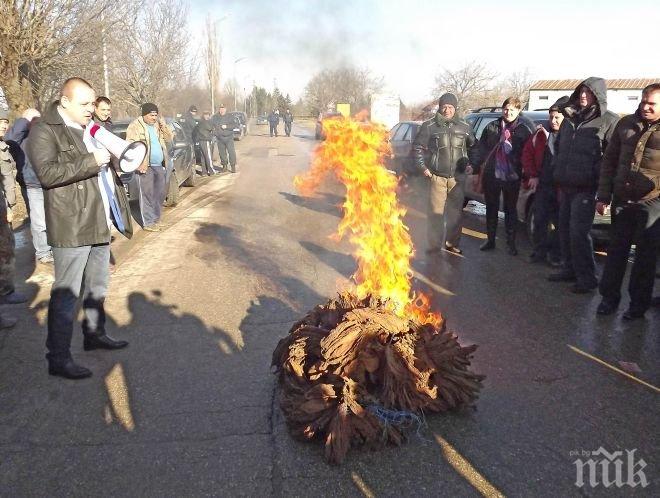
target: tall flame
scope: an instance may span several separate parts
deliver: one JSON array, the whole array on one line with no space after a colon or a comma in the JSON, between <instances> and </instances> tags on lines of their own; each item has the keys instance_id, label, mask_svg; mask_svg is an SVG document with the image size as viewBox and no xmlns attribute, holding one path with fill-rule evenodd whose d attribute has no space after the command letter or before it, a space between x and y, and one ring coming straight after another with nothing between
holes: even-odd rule
<instances>
[{"instance_id":1,"label":"tall flame","mask_svg":"<svg viewBox=\"0 0 660 498\"><path fill-rule=\"evenodd\" d=\"M354 255L359 266L353 277L356 284L356 292L360 299L370 294L389 300L398 316L407 316L420 322L438 324L441 316L431 312L429 299L424 295L411 292L412 273L410 263L414 250L408 229L402 221L406 211L399 205L396 194L398 179L384 167L385 156L391 153L388 137L388 131L385 127L362 120L359 114L356 118L334 118L323 121L323 129L326 139L315 151L310 170L305 174L294 179L294 184L300 193L307 196L312 195L329 172L333 172L346 189L346 197L343 207L343 218L339 225L337 237L341 238L348 233L350 242L356 247Z\"/></svg>"}]
</instances>

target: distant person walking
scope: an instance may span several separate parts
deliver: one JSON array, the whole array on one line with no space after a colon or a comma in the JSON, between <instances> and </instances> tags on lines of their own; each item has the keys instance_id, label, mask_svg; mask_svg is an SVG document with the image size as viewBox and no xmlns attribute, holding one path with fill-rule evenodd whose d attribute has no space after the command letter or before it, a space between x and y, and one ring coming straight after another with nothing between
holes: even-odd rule
<instances>
[{"instance_id":1,"label":"distant person walking","mask_svg":"<svg viewBox=\"0 0 660 498\"><path fill-rule=\"evenodd\" d=\"M142 163L137 170L140 177L140 182L143 198L142 208L144 223L143 229L152 232L161 232L160 223L162 208L166 195L166 162L168 158L168 152L166 144L173 141L173 133L160 115L158 107L152 103L144 103L141 108L141 117L133 121L127 128L126 137L127 141L144 141L147 145L147 153Z\"/></svg>"},{"instance_id":2,"label":"distant person walking","mask_svg":"<svg viewBox=\"0 0 660 498\"><path fill-rule=\"evenodd\" d=\"M617 310L621 296L621 287L627 266L632 243L636 245L635 257L631 272L629 285L630 305L622 317L628 320L641 319L651 305L658 253L660 249L660 83L655 83L644 88L637 113L622 118L616 125L604 154L597 196L596 210L602 214L610 202L614 211L606 262L599 288L602 300L597 310L598 314L609 315ZM646 193L641 192L636 195L627 188L633 165L638 168L638 172L648 184Z\"/></svg>"},{"instance_id":3,"label":"distant person walking","mask_svg":"<svg viewBox=\"0 0 660 498\"><path fill-rule=\"evenodd\" d=\"M225 104L220 104L217 114L213 116L212 121L216 137L221 163L224 170L229 170L234 174L236 171L236 166L237 162L234 141L234 128L237 124L234 116L227 115Z\"/></svg>"},{"instance_id":4,"label":"distant person walking","mask_svg":"<svg viewBox=\"0 0 660 498\"><path fill-rule=\"evenodd\" d=\"M285 133L287 137L290 137L292 128L292 123L294 119L290 109L286 109L286 110L282 117L284 124Z\"/></svg>"},{"instance_id":5,"label":"distant person walking","mask_svg":"<svg viewBox=\"0 0 660 498\"><path fill-rule=\"evenodd\" d=\"M469 124L458 118L456 111L458 104L457 97L450 93L440 96L438 110L435 117L423 123L413 142L414 157L419 171L430 180L430 190L428 206L428 253L438 252L443 248L452 253L461 254L459 247L462 229L462 215L466 175L472 172L469 158L477 141Z\"/></svg>"},{"instance_id":6,"label":"distant person walking","mask_svg":"<svg viewBox=\"0 0 660 498\"><path fill-rule=\"evenodd\" d=\"M278 127L280 118L279 111L280 110L274 109L268 117L270 128L270 136L273 137L273 136L278 137Z\"/></svg>"}]
</instances>

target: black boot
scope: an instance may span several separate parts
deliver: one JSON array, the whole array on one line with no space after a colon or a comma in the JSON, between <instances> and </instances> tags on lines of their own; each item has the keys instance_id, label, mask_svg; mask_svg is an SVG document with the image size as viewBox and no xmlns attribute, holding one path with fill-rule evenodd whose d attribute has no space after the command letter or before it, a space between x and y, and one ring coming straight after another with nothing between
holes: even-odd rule
<instances>
[{"instance_id":1,"label":"black boot","mask_svg":"<svg viewBox=\"0 0 660 498\"><path fill-rule=\"evenodd\" d=\"M508 253L513 256L516 256L518 253L515 240L516 238L516 234L515 229L511 230L512 229L508 229L507 232L507 239Z\"/></svg>"},{"instance_id":2,"label":"black boot","mask_svg":"<svg viewBox=\"0 0 660 498\"><path fill-rule=\"evenodd\" d=\"M480 251L486 251L495 249L496 230L498 221L497 217L497 213L495 213L495 217L487 217L486 221L487 239L480 247Z\"/></svg>"},{"instance_id":3,"label":"black boot","mask_svg":"<svg viewBox=\"0 0 660 498\"><path fill-rule=\"evenodd\" d=\"M115 340L105 334L101 335L85 335L84 340L83 347L85 351L88 351L98 349L115 350L124 348L128 345L128 341L123 341Z\"/></svg>"}]
</instances>

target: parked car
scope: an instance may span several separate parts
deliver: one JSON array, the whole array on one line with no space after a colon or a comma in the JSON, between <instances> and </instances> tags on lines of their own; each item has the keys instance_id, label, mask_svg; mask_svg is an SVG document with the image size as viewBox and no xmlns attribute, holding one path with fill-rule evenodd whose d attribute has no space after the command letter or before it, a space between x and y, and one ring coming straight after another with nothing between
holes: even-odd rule
<instances>
[{"instance_id":1,"label":"parked car","mask_svg":"<svg viewBox=\"0 0 660 498\"><path fill-rule=\"evenodd\" d=\"M268 125L268 122L267 115L263 114L265 115L258 116L256 119L256 124L259 125Z\"/></svg>"},{"instance_id":2,"label":"parked car","mask_svg":"<svg viewBox=\"0 0 660 498\"><path fill-rule=\"evenodd\" d=\"M517 205L517 216L519 221L525 225L529 238L533 236L534 216L534 190L521 187ZM464 119L472 126L478 140L488 124L501 116L501 108L482 108L466 115ZM596 214L592 230L592 237L599 242L604 242L608 240L609 227L611 220L609 208L604 215ZM465 195L465 205L472 199L485 204L484 195L473 191L477 175L469 175L466 182ZM524 111L520 114L525 116L537 126L543 126L549 130L548 111Z\"/></svg>"},{"instance_id":3,"label":"parked car","mask_svg":"<svg viewBox=\"0 0 660 498\"><path fill-rule=\"evenodd\" d=\"M173 132L175 141L167 144L169 156L166 165L167 194L164 206L174 206L178 203L180 186L192 186L196 185L197 175L195 164L194 146L186 136L184 131L179 123L170 118L166 118L166 122ZM135 180L135 173L120 173L120 179L127 189L132 211L136 208L139 213L139 206L133 204L139 202L137 192L138 186ZM124 139L126 138L126 129L132 120L121 120L113 123L113 133Z\"/></svg>"},{"instance_id":4,"label":"parked car","mask_svg":"<svg viewBox=\"0 0 660 498\"><path fill-rule=\"evenodd\" d=\"M328 112L320 113L317 120L315 128L315 140L324 140L325 136L323 132L323 121L327 119L337 118L342 116L340 112L333 111Z\"/></svg>"},{"instance_id":5,"label":"parked car","mask_svg":"<svg viewBox=\"0 0 660 498\"><path fill-rule=\"evenodd\" d=\"M422 121L404 121L395 125L390 131L390 136L389 140L392 148L392 156L387 161L387 167L399 176L416 175L418 171L414 163L414 158L412 144L421 126Z\"/></svg>"},{"instance_id":6,"label":"parked car","mask_svg":"<svg viewBox=\"0 0 660 498\"><path fill-rule=\"evenodd\" d=\"M248 134L247 116L244 112L234 111L227 114L235 119L236 123L234 130L234 139L238 141Z\"/></svg>"}]
</instances>

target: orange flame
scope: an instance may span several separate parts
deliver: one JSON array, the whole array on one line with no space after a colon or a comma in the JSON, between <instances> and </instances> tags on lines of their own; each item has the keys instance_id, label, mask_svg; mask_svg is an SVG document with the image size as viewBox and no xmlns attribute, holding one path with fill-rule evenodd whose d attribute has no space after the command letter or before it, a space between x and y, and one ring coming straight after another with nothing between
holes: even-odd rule
<instances>
[{"instance_id":1,"label":"orange flame","mask_svg":"<svg viewBox=\"0 0 660 498\"><path fill-rule=\"evenodd\" d=\"M341 238L348 232L351 243L356 247L354 255L359 266L353 278L357 286L356 293L362 298L370 294L389 300L398 315L412 318L422 323L440 324L441 316L431 312L429 299L425 295L411 292L412 273L410 263L414 250L408 229L402 221L406 211L399 205L396 194L398 179L384 167L384 158L391 153L387 128L363 120L363 116L358 115L356 119L338 118L324 120L322 127L327 139L315 150L310 171L294 179L294 184L300 193L308 196L315 192L325 176L332 171L346 188L346 197L343 207L343 218L339 225L337 237Z\"/></svg>"}]
</instances>

